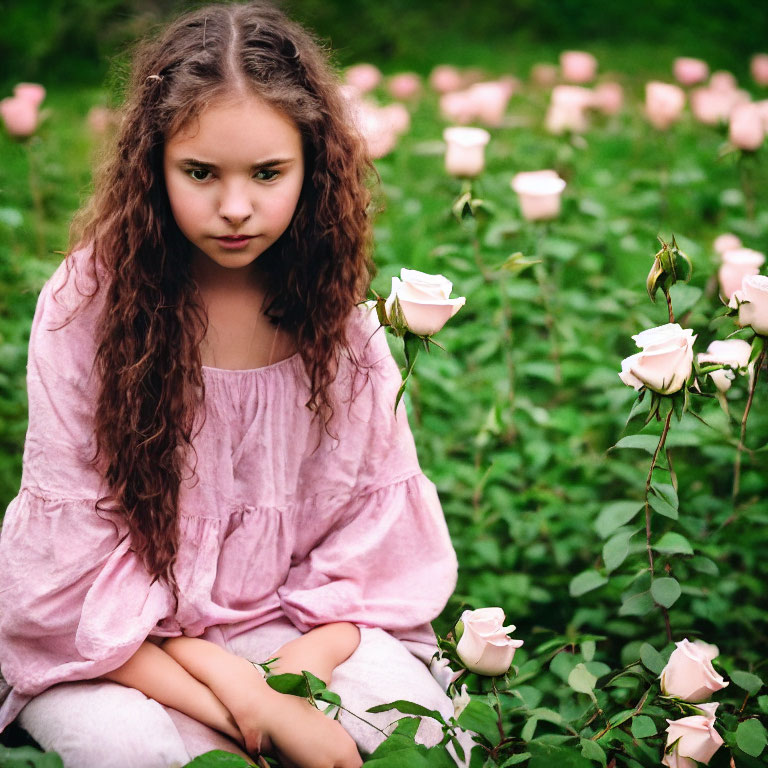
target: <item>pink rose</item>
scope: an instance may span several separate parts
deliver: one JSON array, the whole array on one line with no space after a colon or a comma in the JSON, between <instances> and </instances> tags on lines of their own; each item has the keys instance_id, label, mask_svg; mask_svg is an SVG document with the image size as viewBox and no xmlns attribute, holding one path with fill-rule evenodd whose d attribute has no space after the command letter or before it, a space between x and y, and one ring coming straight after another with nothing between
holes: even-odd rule
<instances>
[{"instance_id":1,"label":"pink rose","mask_svg":"<svg viewBox=\"0 0 768 768\"><path fill-rule=\"evenodd\" d=\"M387 87L389 92L392 97L398 100L410 100L415 98L420 95L421 89L421 79L417 74L409 72L394 75L389 81Z\"/></svg>"},{"instance_id":2,"label":"pink rose","mask_svg":"<svg viewBox=\"0 0 768 768\"><path fill-rule=\"evenodd\" d=\"M727 71L721 70L713 73L708 84L716 90L733 91L738 88L738 83L734 75Z\"/></svg>"},{"instance_id":3,"label":"pink rose","mask_svg":"<svg viewBox=\"0 0 768 768\"><path fill-rule=\"evenodd\" d=\"M475 117L475 105L467 89L445 93L440 96L439 103L440 112L445 119L451 122L463 125L467 124L473 121Z\"/></svg>"},{"instance_id":4,"label":"pink rose","mask_svg":"<svg viewBox=\"0 0 768 768\"><path fill-rule=\"evenodd\" d=\"M768 277L760 275L748 275L743 278L741 289L736 291L731 298L729 306L733 308L738 307L738 321L740 326L751 326L756 334L768 337Z\"/></svg>"},{"instance_id":5,"label":"pink rose","mask_svg":"<svg viewBox=\"0 0 768 768\"><path fill-rule=\"evenodd\" d=\"M733 248L725 251L722 255L722 262L718 272L721 294L726 300L730 300L733 293L741 288L743 277L751 275L757 275L765 260L764 254L748 248Z\"/></svg>"},{"instance_id":6,"label":"pink rose","mask_svg":"<svg viewBox=\"0 0 768 768\"><path fill-rule=\"evenodd\" d=\"M751 352L751 346L747 341L740 339L728 339L726 340L715 340L710 343L705 353L699 353L698 358L699 364L723 364L731 367L710 372L709 375L717 388L721 392L725 392L731 387L731 383L735 378L735 371L746 372Z\"/></svg>"},{"instance_id":7,"label":"pink rose","mask_svg":"<svg viewBox=\"0 0 768 768\"><path fill-rule=\"evenodd\" d=\"M714 670L711 662L719 653L717 646L698 640L691 643L686 639L676 643L676 649L671 655L660 676L662 693L669 696L675 696L689 702L696 703L709 699L714 692L720 690L729 684Z\"/></svg>"},{"instance_id":8,"label":"pink rose","mask_svg":"<svg viewBox=\"0 0 768 768\"><path fill-rule=\"evenodd\" d=\"M14 88L14 96L24 99L32 103L35 107L39 107L44 99L46 94L46 90L42 85L35 83L19 83Z\"/></svg>"},{"instance_id":9,"label":"pink rose","mask_svg":"<svg viewBox=\"0 0 768 768\"><path fill-rule=\"evenodd\" d=\"M762 144L766 135L760 110L756 105L751 104L742 104L734 108L730 116L729 133L729 139L733 145L743 150L756 151Z\"/></svg>"},{"instance_id":10,"label":"pink rose","mask_svg":"<svg viewBox=\"0 0 768 768\"><path fill-rule=\"evenodd\" d=\"M580 86L566 85L557 85L552 91L550 103L545 120L545 125L548 132L558 135L566 131L578 133L584 132L588 128L587 111L593 104L594 95L591 90Z\"/></svg>"},{"instance_id":11,"label":"pink rose","mask_svg":"<svg viewBox=\"0 0 768 768\"><path fill-rule=\"evenodd\" d=\"M595 78L597 71L597 60L592 54L581 51L566 51L560 54L560 63L563 79L569 82L580 84L586 83L591 81Z\"/></svg>"},{"instance_id":12,"label":"pink rose","mask_svg":"<svg viewBox=\"0 0 768 768\"><path fill-rule=\"evenodd\" d=\"M722 256L725 251L741 248L742 243L739 237L731 233L725 233L720 235L714 240L713 245L714 250Z\"/></svg>"},{"instance_id":13,"label":"pink rose","mask_svg":"<svg viewBox=\"0 0 768 768\"><path fill-rule=\"evenodd\" d=\"M442 94L461 89L464 83L462 76L458 69L450 65L439 65L432 70L429 80L431 87L437 92Z\"/></svg>"},{"instance_id":14,"label":"pink rose","mask_svg":"<svg viewBox=\"0 0 768 768\"><path fill-rule=\"evenodd\" d=\"M488 676L504 675L509 669L516 650L523 645L523 641L511 639L508 635L515 630L515 625L503 626L505 616L503 610L498 606L463 612L461 619L464 629L457 646L457 654L467 669L478 674Z\"/></svg>"},{"instance_id":15,"label":"pink rose","mask_svg":"<svg viewBox=\"0 0 768 768\"><path fill-rule=\"evenodd\" d=\"M0 114L8 132L12 137L21 139L31 136L37 129L39 119L38 106L32 101L21 97L16 96L3 99L0 103Z\"/></svg>"},{"instance_id":16,"label":"pink rose","mask_svg":"<svg viewBox=\"0 0 768 768\"><path fill-rule=\"evenodd\" d=\"M621 111L623 104L623 90L620 84L613 82L605 82L597 85L594 91L593 104L599 111L606 115L613 115L617 114Z\"/></svg>"},{"instance_id":17,"label":"pink rose","mask_svg":"<svg viewBox=\"0 0 768 768\"><path fill-rule=\"evenodd\" d=\"M696 768L696 763L702 763L706 765L723 743L723 739L714 727L715 715L718 703L702 704L698 707L705 714L686 717L673 721L668 719L667 738L667 744L662 764L672 768Z\"/></svg>"},{"instance_id":18,"label":"pink rose","mask_svg":"<svg viewBox=\"0 0 768 768\"><path fill-rule=\"evenodd\" d=\"M644 386L662 395L674 394L683 387L691 374L693 362L692 346L696 337L690 329L684 329L676 323L664 325L648 329L632 337L643 351L624 359L621 364L622 369L619 375L623 383L638 390Z\"/></svg>"},{"instance_id":19,"label":"pink rose","mask_svg":"<svg viewBox=\"0 0 768 768\"><path fill-rule=\"evenodd\" d=\"M561 196L567 182L560 178L554 170L544 170L540 171L517 173L510 184L518 196L523 217L528 220L544 220L556 218L559 214L561 209Z\"/></svg>"},{"instance_id":20,"label":"pink rose","mask_svg":"<svg viewBox=\"0 0 768 768\"><path fill-rule=\"evenodd\" d=\"M675 85L653 81L646 84L645 112L647 117L654 127L665 130L680 119L685 103L685 94L682 89Z\"/></svg>"},{"instance_id":21,"label":"pink rose","mask_svg":"<svg viewBox=\"0 0 768 768\"><path fill-rule=\"evenodd\" d=\"M737 90L719 90L709 87L703 87L692 90L691 95L691 109L694 116L699 122L709 125L717 125L727 122L734 107L745 100L744 92ZM746 101L750 101L747 96Z\"/></svg>"},{"instance_id":22,"label":"pink rose","mask_svg":"<svg viewBox=\"0 0 768 768\"><path fill-rule=\"evenodd\" d=\"M379 111L384 121L390 125L395 134L400 135L408 131L411 124L411 117L407 108L401 103L393 103L380 108Z\"/></svg>"},{"instance_id":23,"label":"pink rose","mask_svg":"<svg viewBox=\"0 0 768 768\"><path fill-rule=\"evenodd\" d=\"M452 127L445 129L443 136L446 142L445 168L450 175L461 177L473 177L479 175L485 167L485 147L490 140L490 135L485 129L469 127Z\"/></svg>"},{"instance_id":24,"label":"pink rose","mask_svg":"<svg viewBox=\"0 0 768 768\"><path fill-rule=\"evenodd\" d=\"M497 82L483 82L472 85L466 92L473 109L474 118L490 126L497 126L501 125L512 92L512 88L509 83L496 81Z\"/></svg>"},{"instance_id":25,"label":"pink rose","mask_svg":"<svg viewBox=\"0 0 768 768\"><path fill-rule=\"evenodd\" d=\"M464 306L466 299L462 297L451 299L452 283L441 275L433 275L403 268L400 278L393 277L390 295L385 302L386 317L394 324L402 323L411 333L422 336L430 336L442 329L446 322Z\"/></svg>"},{"instance_id":26,"label":"pink rose","mask_svg":"<svg viewBox=\"0 0 768 768\"><path fill-rule=\"evenodd\" d=\"M768 54L764 53L758 53L753 56L750 63L750 68L753 79L757 85L764 87L768 85Z\"/></svg>"},{"instance_id":27,"label":"pink rose","mask_svg":"<svg viewBox=\"0 0 768 768\"><path fill-rule=\"evenodd\" d=\"M543 63L537 63L532 67L530 76L532 81L535 86L543 88L551 88L558 82L559 70L557 66L553 64Z\"/></svg>"},{"instance_id":28,"label":"pink rose","mask_svg":"<svg viewBox=\"0 0 768 768\"><path fill-rule=\"evenodd\" d=\"M363 95L375 89L382 80L382 75L379 69L372 64L366 63L361 63L351 67L346 71L345 82L357 90Z\"/></svg>"},{"instance_id":29,"label":"pink rose","mask_svg":"<svg viewBox=\"0 0 768 768\"><path fill-rule=\"evenodd\" d=\"M679 83L684 86L691 86L697 84L706 80L709 75L709 68L706 62L699 59L687 57L679 57L674 60L673 67L674 76Z\"/></svg>"}]
</instances>

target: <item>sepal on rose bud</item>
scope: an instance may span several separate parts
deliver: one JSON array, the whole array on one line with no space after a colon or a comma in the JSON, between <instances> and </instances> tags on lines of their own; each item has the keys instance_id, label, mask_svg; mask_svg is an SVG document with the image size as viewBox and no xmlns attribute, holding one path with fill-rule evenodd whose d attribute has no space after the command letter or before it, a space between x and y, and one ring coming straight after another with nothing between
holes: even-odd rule
<instances>
[{"instance_id":1,"label":"sepal on rose bud","mask_svg":"<svg viewBox=\"0 0 768 768\"><path fill-rule=\"evenodd\" d=\"M655 256L654 262L647 279L646 286L650 299L655 302L656 294L660 288L667 296L672 285L679 281L688 282L693 271L689 257L679 249L674 236L669 244L659 237L662 248Z\"/></svg>"}]
</instances>

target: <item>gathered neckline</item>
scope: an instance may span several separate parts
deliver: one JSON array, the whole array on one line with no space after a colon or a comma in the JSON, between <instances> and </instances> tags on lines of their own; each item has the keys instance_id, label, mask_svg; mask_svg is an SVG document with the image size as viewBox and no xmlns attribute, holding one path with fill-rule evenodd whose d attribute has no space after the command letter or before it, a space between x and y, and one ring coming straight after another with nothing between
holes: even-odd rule
<instances>
[{"instance_id":1,"label":"gathered neckline","mask_svg":"<svg viewBox=\"0 0 768 768\"><path fill-rule=\"evenodd\" d=\"M293 363L302 357L298 351L283 359L267 365L254 368L244 369L230 369L204 365L201 366L203 371L219 374L230 375L240 375L266 373L278 368Z\"/></svg>"}]
</instances>

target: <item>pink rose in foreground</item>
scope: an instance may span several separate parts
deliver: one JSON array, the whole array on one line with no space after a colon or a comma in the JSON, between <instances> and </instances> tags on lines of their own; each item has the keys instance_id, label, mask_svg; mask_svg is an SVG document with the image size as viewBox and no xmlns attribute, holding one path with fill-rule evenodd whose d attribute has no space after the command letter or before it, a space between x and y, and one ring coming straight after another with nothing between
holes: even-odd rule
<instances>
[{"instance_id":1,"label":"pink rose in foreground","mask_svg":"<svg viewBox=\"0 0 768 768\"><path fill-rule=\"evenodd\" d=\"M751 352L751 346L747 341L740 339L715 340L709 344L706 353L699 353L698 358L699 364L723 364L731 367L713 371L708 374L719 391L726 392L731 387L731 383L735 378L735 371L746 372Z\"/></svg>"},{"instance_id":2,"label":"pink rose in foreground","mask_svg":"<svg viewBox=\"0 0 768 768\"><path fill-rule=\"evenodd\" d=\"M717 646L697 640L692 643L684 639L676 644L676 648L660 675L662 692L669 696L675 696L689 702L696 703L709 699L713 693L729 685L714 669L711 662L719 653Z\"/></svg>"},{"instance_id":3,"label":"pink rose in foreground","mask_svg":"<svg viewBox=\"0 0 768 768\"><path fill-rule=\"evenodd\" d=\"M39 107L44 99L46 94L46 90L42 85L35 83L19 83L14 88L14 96L24 99Z\"/></svg>"},{"instance_id":4,"label":"pink rose in foreground","mask_svg":"<svg viewBox=\"0 0 768 768\"><path fill-rule=\"evenodd\" d=\"M623 90L621 85L615 82L604 82L597 85L594 91L593 100L593 106L606 115L611 116L619 113L623 106Z\"/></svg>"},{"instance_id":5,"label":"pink rose in foreground","mask_svg":"<svg viewBox=\"0 0 768 768\"><path fill-rule=\"evenodd\" d=\"M503 626L505 616L503 610L498 606L463 612L461 619L464 629L456 649L459 657L468 670L477 674L488 676L503 675L509 670L516 650L523 645L523 641L510 638L509 634L515 630L515 625Z\"/></svg>"},{"instance_id":6,"label":"pink rose in foreground","mask_svg":"<svg viewBox=\"0 0 768 768\"><path fill-rule=\"evenodd\" d=\"M560 63L563 79L571 83L582 84L592 81L596 77L598 63L596 58L591 53L580 51L566 51L560 54Z\"/></svg>"},{"instance_id":7,"label":"pink rose in foreground","mask_svg":"<svg viewBox=\"0 0 768 768\"><path fill-rule=\"evenodd\" d=\"M421 93L421 79L417 74L409 72L394 75L389 81L387 87L389 92L392 97L398 100L410 100L416 98Z\"/></svg>"},{"instance_id":8,"label":"pink rose in foreground","mask_svg":"<svg viewBox=\"0 0 768 768\"><path fill-rule=\"evenodd\" d=\"M443 136L446 142L445 168L450 175L461 177L473 177L479 175L485 168L485 147L490 140L490 134L482 128L462 127L451 127L444 130Z\"/></svg>"},{"instance_id":9,"label":"pink rose in foreground","mask_svg":"<svg viewBox=\"0 0 768 768\"><path fill-rule=\"evenodd\" d=\"M662 764L672 768L696 768L696 762L706 765L723 743L723 739L714 727L717 703L701 704L699 708L705 714L686 717L674 721L668 720L666 749Z\"/></svg>"},{"instance_id":10,"label":"pink rose in foreground","mask_svg":"<svg viewBox=\"0 0 768 768\"><path fill-rule=\"evenodd\" d=\"M685 94L681 88L675 85L651 80L646 86L645 112L647 117L654 127L665 130L680 119L685 103Z\"/></svg>"},{"instance_id":11,"label":"pink rose in foreground","mask_svg":"<svg viewBox=\"0 0 768 768\"><path fill-rule=\"evenodd\" d=\"M642 351L623 360L621 364L622 369L619 375L623 383L639 391L644 386L662 395L674 394L683 387L691 374L693 363L693 343L696 337L690 329L684 329L677 323L671 323L646 330L632 337Z\"/></svg>"},{"instance_id":12,"label":"pink rose in foreground","mask_svg":"<svg viewBox=\"0 0 768 768\"><path fill-rule=\"evenodd\" d=\"M518 196L523 217L528 220L546 220L555 218L560 214L561 206L561 195L567 183L553 170L544 170L532 172L520 172L512 179L511 186Z\"/></svg>"},{"instance_id":13,"label":"pink rose in foreground","mask_svg":"<svg viewBox=\"0 0 768 768\"><path fill-rule=\"evenodd\" d=\"M732 144L742 150L755 151L761 146L765 137L765 131L760 110L755 104L742 104L734 108L730 116L729 133L729 138Z\"/></svg>"},{"instance_id":14,"label":"pink rose in foreground","mask_svg":"<svg viewBox=\"0 0 768 768\"><path fill-rule=\"evenodd\" d=\"M750 67L752 77L756 84L763 87L768 86L768 54L764 53L758 53L751 58Z\"/></svg>"},{"instance_id":15,"label":"pink rose in foreground","mask_svg":"<svg viewBox=\"0 0 768 768\"><path fill-rule=\"evenodd\" d=\"M532 67L530 76L532 81L535 86L543 88L551 88L557 83L559 75L559 70L557 66L553 64L543 63L537 63Z\"/></svg>"},{"instance_id":16,"label":"pink rose in foreground","mask_svg":"<svg viewBox=\"0 0 768 768\"><path fill-rule=\"evenodd\" d=\"M362 94L368 93L376 88L382 80L382 75L379 69L372 64L366 63L354 65L347 70L345 76L345 82L357 90Z\"/></svg>"},{"instance_id":17,"label":"pink rose in foreground","mask_svg":"<svg viewBox=\"0 0 768 768\"><path fill-rule=\"evenodd\" d=\"M420 336L430 336L442 329L446 322L464 306L466 299L461 297L451 299L452 283L441 275L433 275L403 268L400 278L392 277L391 292L385 303L385 311L390 323L400 320L410 332Z\"/></svg>"},{"instance_id":18,"label":"pink rose in foreground","mask_svg":"<svg viewBox=\"0 0 768 768\"><path fill-rule=\"evenodd\" d=\"M765 260L765 255L757 251L747 248L736 248L725 251L722 255L722 263L718 271L718 277L721 295L728 301L734 293L741 288L743 277L751 275L757 275Z\"/></svg>"},{"instance_id":19,"label":"pink rose in foreground","mask_svg":"<svg viewBox=\"0 0 768 768\"><path fill-rule=\"evenodd\" d=\"M557 85L552 91L550 103L545 120L545 125L548 132L558 135L566 131L578 133L584 132L588 128L587 109L593 105L593 92L589 89L580 86L566 85Z\"/></svg>"},{"instance_id":20,"label":"pink rose in foreground","mask_svg":"<svg viewBox=\"0 0 768 768\"><path fill-rule=\"evenodd\" d=\"M761 275L750 275L743 278L742 287L733 294L729 303L730 307L734 308L738 307L738 320L740 327L751 326L757 335L768 336L768 277Z\"/></svg>"},{"instance_id":21,"label":"pink rose in foreground","mask_svg":"<svg viewBox=\"0 0 768 768\"><path fill-rule=\"evenodd\" d=\"M722 256L725 251L739 248L743 245L739 237L731 233L725 233L718 236L713 243L713 247L716 252Z\"/></svg>"},{"instance_id":22,"label":"pink rose in foreground","mask_svg":"<svg viewBox=\"0 0 768 768\"><path fill-rule=\"evenodd\" d=\"M429 81L432 88L439 93L443 94L463 88L464 81L461 74L458 69L450 65L439 65L433 69L430 75Z\"/></svg>"},{"instance_id":23,"label":"pink rose in foreground","mask_svg":"<svg viewBox=\"0 0 768 768\"><path fill-rule=\"evenodd\" d=\"M32 101L15 96L3 99L0 103L0 114L8 132L12 137L21 139L31 136L37 129L39 118L38 106Z\"/></svg>"},{"instance_id":24,"label":"pink rose in foreground","mask_svg":"<svg viewBox=\"0 0 768 768\"><path fill-rule=\"evenodd\" d=\"M709 68L706 62L699 59L687 57L679 57L674 60L673 67L674 76L679 83L684 86L691 86L705 81L709 75Z\"/></svg>"}]
</instances>

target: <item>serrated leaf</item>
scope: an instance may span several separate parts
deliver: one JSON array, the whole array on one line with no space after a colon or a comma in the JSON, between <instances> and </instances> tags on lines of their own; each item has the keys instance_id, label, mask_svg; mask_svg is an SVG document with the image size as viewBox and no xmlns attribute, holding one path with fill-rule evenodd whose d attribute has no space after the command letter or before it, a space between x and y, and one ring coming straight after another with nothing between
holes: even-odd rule
<instances>
[{"instance_id":1,"label":"serrated leaf","mask_svg":"<svg viewBox=\"0 0 768 768\"><path fill-rule=\"evenodd\" d=\"M621 500L610 502L603 507L595 522L595 528L599 535L604 538L610 535L613 531L631 521L643 507L644 503L640 501Z\"/></svg>"},{"instance_id":2,"label":"serrated leaf","mask_svg":"<svg viewBox=\"0 0 768 768\"><path fill-rule=\"evenodd\" d=\"M652 545L653 549L663 554L674 554L693 555L693 550L691 545L687 539L680 534L673 532L666 532L656 544Z\"/></svg>"},{"instance_id":3,"label":"serrated leaf","mask_svg":"<svg viewBox=\"0 0 768 768\"><path fill-rule=\"evenodd\" d=\"M584 738L580 738L581 755L590 760L598 763L605 768L607 761L605 752L600 745L590 739Z\"/></svg>"},{"instance_id":4,"label":"serrated leaf","mask_svg":"<svg viewBox=\"0 0 768 768\"><path fill-rule=\"evenodd\" d=\"M643 715L639 715L632 718L631 732L636 739L642 739L654 735L658 730L654 722L650 717Z\"/></svg>"},{"instance_id":5,"label":"serrated leaf","mask_svg":"<svg viewBox=\"0 0 768 768\"><path fill-rule=\"evenodd\" d=\"M471 699L460 715L457 721L460 726L465 729L481 735L492 747L498 744L501 738L498 729L497 714L493 708L487 704L476 699Z\"/></svg>"},{"instance_id":6,"label":"serrated leaf","mask_svg":"<svg viewBox=\"0 0 768 768\"><path fill-rule=\"evenodd\" d=\"M652 672L657 675L661 673L665 665L664 659L658 651L653 646L648 643L643 643L640 648L640 658L644 666Z\"/></svg>"},{"instance_id":7,"label":"serrated leaf","mask_svg":"<svg viewBox=\"0 0 768 768\"><path fill-rule=\"evenodd\" d=\"M572 597L578 597L586 593L602 586L608 582L607 578L598 572L590 569L579 574L572 579L569 586L569 592Z\"/></svg>"},{"instance_id":8,"label":"serrated leaf","mask_svg":"<svg viewBox=\"0 0 768 768\"><path fill-rule=\"evenodd\" d=\"M651 594L656 603L666 608L670 607L677 601L681 594L681 588L676 579L669 577L664 577L653 580L651 587Z\"/></svg>"},{"instance_id":9,"label":"serrated leaf","mask_svg":"<svg viewBox=\"0 0 768 768\"><path fill-rule=\"evenodd\" d=\"M568 677L568 685L576 691L582 693L591 694L594 690L595 685L597 681L597 677L590 672L583 663L578 663L571 671Z\"/></svg>"},{"instance_id":10,"label":"serrated leaf","mask_svg":"<svg viewBox=\"0 0 768 768\"><path fill-rule=\"evenodd\" d=\"M631 596L624 600L618 612L620 616L641 616L650 612L654 607L654 601L649 591L645 591Z\"/></svg>"},{"instance_id":11,"label":"serrated leaf","mask_svg":"<svg viewBox=\"0 0 768 768\"><path fill-rule=\"evenodd\" d=\"M760 677L752 673L737 670L730 673L730 677L731 681L751 695L754 695L763 687L764 683Z\"/></svg>"},{"instance_id":12,"label":"serrated leaf","mask_svg":"<svg viewBox=\"0 0 768 768\"><path fill-rule=\"evenodd\" d=\"M620 439L610 450L619 449L637 449L646 451L652 456L655 452L659 441L658 437L651 435L637 434L626 436Z\"/></svg>"},{"instance_id":13,"label":"serrated leaf","mask_svg":"<svg viewBox=\"0 0 768 768\"><path fill-rule=\"evenodd\" d=\"M602 551L603 560L608 571L612 571L619 567L625 560L629 552L629 542L634 533L633 531L621 531L610 538L605 544Z\"/></svg>"},{"instance_id":14,"label":"serrated leaf","mask_svg":"<svg viewBox=\"0 0 768 768\"><path fill-rule=\"evenodd\" d=\"M751 718L740 723L736 730L736 742L739 748L752 757L758 757L763 751L767 743L766 730L760 721L755 718Z\"/></svg>"}]
</instances>

